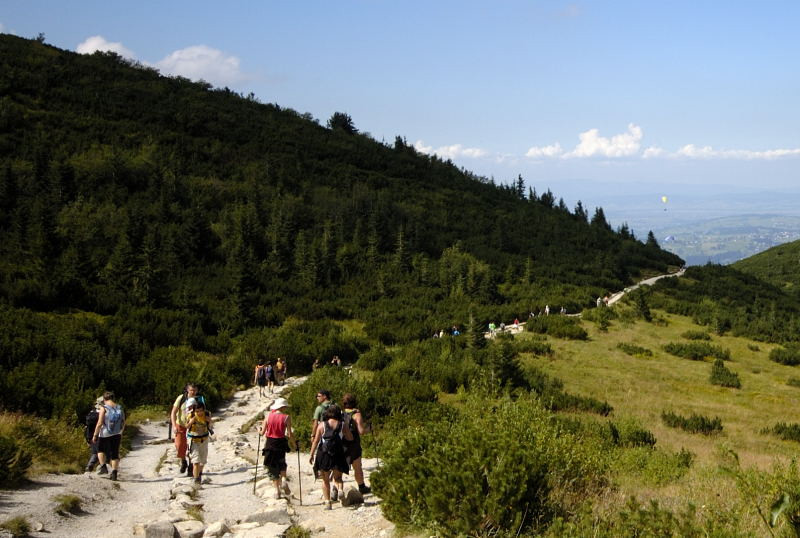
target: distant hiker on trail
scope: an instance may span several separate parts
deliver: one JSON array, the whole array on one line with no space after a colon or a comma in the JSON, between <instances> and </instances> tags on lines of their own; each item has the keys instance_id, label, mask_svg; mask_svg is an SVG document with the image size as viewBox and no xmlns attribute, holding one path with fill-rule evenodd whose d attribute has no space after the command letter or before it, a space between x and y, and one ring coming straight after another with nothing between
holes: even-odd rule
<instances>
[{"instance_id":1,"label":"distant hiker on trail","mask_svg":"<svg viewBox=\"0 0 800 538\"><path fill-rule=\"evenodd\" d=\"M560 310L560 314L562 315L566 315L567 311L565 306L562 306Z\"/></svg>"},{"instance_id":2,"label":"distant hiker on trail","mask_svg":"<svg viewBox=\"0 0 800 538\"><path fill-rule=\"evenodd\" d=\"M189 446L188 455L190 461L189 466L196 484L201 484L203 468L207 461L208 455L209 436L212 431L212 420L210 414L206 411L204 403L193 398L188 401L187 408L188 410L186 427Z\"/></svg>"},{"instance_id":3,"label":"distant hiker on trail","mask_svg":"<svg viewBox=\"0 0 800 538\"><path fill-rule=\"evenodd\" d=\"M198 395L199 390L197 384L190 383L185 386L183 393L176 398L171 411L171 417L172 427L174 434L174 443L178 457L181 461L180 474L186 473L188 468L187 451L188 446L186 432L187 416L188 412L187 405L189 399L195 399ZM191 477L191 471L189 468L189 474Z\"/></svg>"},{"instance_id":4,"label":"distant hiker on trail","mask_svg":"<svg viewBox=\"0 0 800 538\"><path fill-rule=\"evenodd\" d=\"M322 419L322 416L329 406L333 404L331 400L331 395L329 391L324 389L318 391L316 396L318 404L314 411L311 431L312 437L316 430L317 426Z\"/></svg>"},{"instance_id":5,"label":"distant hiker on trail","mask_svg":"<svg viewBox=\"0 0 800 538\"><path fill-rule=\"evenodd\" d=\"M596 307L600 308L603 304L603 298L598 296L597 300L596 301Z\"/></svg>"},{"instance_id":6,"label":"distant hiker on trail","mask_svg":"<svg viewBox=\"0 0 800 538\"><path fill-rule=\"evenodd\" d=\"M353 437L349 428L343 428L343 414L337 405L331 405L325 412L323 419L318 425L314 433L309 461L313 466L315 473L319 471L323 481L323 494L326 510L332 509L332 501L338 500L341 489L343 498L343 488L342 473L349 473L349 467L345 454L343 441L352 441ZM333 491L330 490L331 477L335 484Z\"/></svg>"},{"instance_id":7,"label":"distant hiker on trail","mask_svg":"<svg viewBox=\"0 0 800 538\"><path fill-rule=\"evenodd\" d=\"M494 336L496 331L496 325L494 322L490 322L488 328L489 326L489 330L492 336Z\"/></svg>"},{"instance_id":8,"label":"distant hiker on trail","mask_svg":"<svg viewBox=\"0 0 800 538\"><path fill-rule=\"evenodd\" d=\"M274 368L274 376L275 380L279 386L283 386L285 381L286 376L287 366L286 360L282 358L278 358Z\"/></svg>"},{"instance_id":9,"label":"distant hiker on trail","mask_svg":"<svg viewBox=\"0 0 800 538\"><path fill-rule=\"evenodd\" d=\"M320 368L321 366L321 362L319 358L316 358L313 363L312 366L312 371L314 371Z\"/></svg>"},{"instance_id":10,"label":"distant hiker on trail","mask_svg":"<svg viewBox=\"0 0 800 538\"><path fill-rule=\"evenodd\" d=\"M545 315L548 316L549 316L550 310L549 304L548 303L545 307Z\"/></svg>"},{"instance_id":11,"label":"distant hiker on trail","mask_svg":"<svg viewBox=\"0 0 800 538\"><path fill-rule=\"evenodd\" d=\"M342 364L341 360L338 355L334 355L334 356L331 361L331 365L336 366L341 366Z\"/></svg>"},{"instance_id":12,"label":"distant hiker on trail","mask_svg":"<svg viewBox=\"0 0 800 538\"><path fill-rule=\"evenodd\" d=\"M120 405L115 402L115 394L111 391L106 391L103 396L103 404L100 410L92 441L98 443L98 456L100 467L98 471L100 475L108 473L107 463L110 459L112 470L109 478L115 482L118 477L119 457L119 450L125 423L125 415Z\"/></svg>"},{"instance_id":13,"label":"distant hiker on trail","mask_svg":"<svg viewBox=\"0 0 800 538\"><path fill-rule=\"evenodd\" d=\"M96 402L92 410L87 415L85 421L85 437L87 444L90 448L90 457L85 468L85 472L93 472L98 463L98 442L93 442L93 438L99 417L99 413L103 403L103 396L97 398Z\"/></svg>"},{"instance_id":14,"label":"distant hiker on trail","mask_svg":"<svg viewBox=\"0 0 800 538\"><path fill-rule=\"evenodd\" d=\"M290 404L283 398L277 398L270 408L270 412L265 418L260 429L260 434L266 437L266 444L262 452L264 456L264 465L267 469L270 478L273 482L276 490L275 498L280 500L282 491L288 500L291 493L287 481L287 472L286 453L295 449L295 441L291 424L291 417L285 413Z\"/></svg>"},{"instance_id":15,"label":"distant hiker on trail","mask_svg":"<svg viewBox=\"0 0 800 538\"><path fill-rule=\"evenodd\" d=\"M371 490L365 483L361 462L362 450L360 439L363 434L367 433L367 428L360 411L357 407L356 397L348 393L343 396L342 401L344 409L344 419L345 427L350 429L353 441L344 441L345 454L347 463L351 465L354 471L354 476L360 493L365 494L370 493Z\"/></svg>"},{"instance_id":16,"label":"distant hiker on trail","mask_svg":"<svg viewBox=\"0 0 800 538\"><path fill-rule=\"evenodd\" d=\"M272 368L270 363L265 363L264 359L260 359L254 370L254 380L253 384L259 386L259 399L265 396L265 388L270 382L270 373ZM272 388L270 385L270 393Z\"/></svg>"},{"instance_id":17,"label":"distant hiker on trail","mask_svg":"<svg viewBox=\"0 0 800 538\"><path fill-rule=\"evenodd\" d=\"M515 318L513 323L515 328L518 328L520 323L518 318Z\"/></svg>"}]
</instances>

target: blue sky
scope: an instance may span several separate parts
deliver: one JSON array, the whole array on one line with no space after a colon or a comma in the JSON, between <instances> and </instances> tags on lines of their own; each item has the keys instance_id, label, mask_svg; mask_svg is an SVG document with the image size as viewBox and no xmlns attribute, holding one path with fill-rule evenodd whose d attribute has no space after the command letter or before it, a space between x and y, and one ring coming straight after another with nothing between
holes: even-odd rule
<instances>
[{"instance_id":1,"label":"blue sky","mask_svg":"<svg viewBox=\"0 0 800 538\"><path fill-rule=\"evenodd\" d=\"M4 0L0 12L0 30L29 38L44 32L48 43L69 50L111 49L171 74L204 79L312 115L324 123L335 110L350 113L357 127L379 140L393 141L398 134L423 152L434 152L478 173L506 183L520 175L539 191L549 188L572 203L579 197L599 200L618 189L655 196L702 189L714 193L747 190L800 191L800 76L799 1L505 1L285 1L213 2L197 0L160 2Z\"/></svg>"}]
</instances>

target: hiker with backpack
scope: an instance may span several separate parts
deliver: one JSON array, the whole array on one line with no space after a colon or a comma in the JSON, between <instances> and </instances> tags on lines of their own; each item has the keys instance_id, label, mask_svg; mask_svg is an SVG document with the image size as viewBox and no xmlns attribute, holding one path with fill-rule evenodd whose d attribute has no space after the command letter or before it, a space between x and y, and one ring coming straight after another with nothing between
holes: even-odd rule
<instances>
[{"instance_id":1,"label":"hiker with backpack","mask_svg":"<svg viewBox=\"0 0 800 538\"><path fill-rule=\"evenodd\" d=\"M286 370L287 364L285 359L279 357L275 365L274 371L275 381L279 386L283 386L286 376Z\"/></svg>"},{"instance_id":2,"label":"hiker with backpack","mask_svg":"<svg viewBox=\"0 0 800 538\"><path fill-rule=\"evenodd\" d=\"M343 441L352 441L353 437L349 428L344 428L343 415L338 406L331 404L326 410L314 433L311 450L310 462L313 466L316 475L319 471L323 482L323 494L326 510L332 510L332 502L338 500L340 492L343 499L343 486L342 473L349 473L349 466L345 454ZM331 492L330 485L331 478L334 482L334 488Z\"/></svg>"},{"instance_id":3,"label":"hiker with backpack","mask_svg":"<svg viewBox=\"0 0 800 538\"><path fill-rule=\"evenodd\" d=\"M348 464L352 466L354 473L354 477L358 486L358 489L361 494L371 493L371 489L365 483L361 460L362 454L362 449L360 440L362 435L368 431L362 415L359 409L357 409L357 402L355 396L348 393L343 396L342 403L344 410L343 421L344 419L345 428L350 430L353 441L344 440L345 455Z\"/></svg>"},{"instance_id":4,"label":"hiker with backpack","mask_svg":"<svg viewBox=\"0 0 800 538\"><path fill-rule=\"evenodd\" d=\"M119 450L125 423L125 415L120 405L115 402L115 394L111 391L106 391L103 396L103 404L100 410L92 441L98 443L98 458L100 465L98 474L108 474L107 463L110 459L112 470L109 478L114 481L118 479L119 455Z\"/></svg>"},{"instance_id":5,"label":"hiker with backpack","mask_svg":"<svg viewBox=\"0 0 800 538\"><path fill-rule=\"evenodd\" d=\"M210 414L206 411L204 403L200 399L191 398L187 403L187 407L188 411L187 416L186 433L189 446L188 452L189 462L189 468L196 484L201 485L203 468L207 461L208 455L209 436L213 433L212 426L212 420Z\"/></svg>"},{"instance_id":6,"label":"hiker with backpack","mask_svg":"<svg viewBox=\"0 0 800 538\"><path fill-rule=\"evenodd\" d=\"M101 396L96 399L96 403L92 409L87 415L85 421L85 438L90 450L90 457L85 468L85 472L93 472L98 463L98 442L93 442L93 437L98 421L100 409L102 408L103 402L103 397Z\"/></svg>"},{"instance_id":7,"label":"hiker with backpack","mask_svg":"<svg viewBox=\"0 0 800 538\"><path fill-rule=\"evenodd\" d=\"M316 430L318 425L322 419L324 413L331 404L332 406L331 394L328 390L322 389L317 392L316 396L318 404L314 411L311 430L312 438Z\"/></svg>"},{"instance_id":8,"label":"hiker with backpack","mask_svg":"<svg viewBox=\"0 0 800 538\"><path fill-rule=\"evenodd\" d=\"M193 383L189 383L184 387L184 391L176 398L171 411L171 415L172 429L174 433L174 443L178 457L181 461L180 474L187 473L191 476L191 471L188 466L187 453L188 444L187 441L187 428L186 430L188 408L187 403L190 399L194 399L198 396L199 390L198 386Z\"/></svg>"},{"instance_id":9,"label":"hiker with backpack","mask_svg":"<svg viewBox=\"0 0 800 538\"><path fill-rule=\"evenodd\" d=\"M255 368L254 375L254 385L259 386L259 399L265 395L265 387L269 386L270 394L273 390L273 371L271 362L266 362L261 358Z\"/></svg>"},{"instance_id":10,"label":"hiker with backpack","mask_svg":"<svg viewBox=\"0 0 800 538\"><path fill-rule=\"evenodd\" d=\"M286 455L290 450L294 450L296 446L291 423L291 418L286 412L289 405L285 398L277 398L271 406L269 414L265 418L260 429L260 435L266 436L266 443L262 453L264 457L264 465L267 469L269 477L273 481L276 491L275 498L280 500L282 492L288 500L291 493L287 481L287 470Z\"/></svg>"}]
</instances>

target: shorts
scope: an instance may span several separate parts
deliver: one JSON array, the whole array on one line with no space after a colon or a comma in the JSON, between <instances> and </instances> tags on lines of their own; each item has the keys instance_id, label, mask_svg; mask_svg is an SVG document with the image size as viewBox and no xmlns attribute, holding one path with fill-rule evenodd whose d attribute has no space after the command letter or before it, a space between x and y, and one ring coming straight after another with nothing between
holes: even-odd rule
<instances>
[{"instance_id":1,"label":"shorts","mask_svg":"<svg viewBox=\"0 0 800 538\"><path fill-rule=\"evenodd\" d=\"M122 435L118 434L110 437L99 437L97 452L105 454L107 460L119 460L119 451Z\"/></svg>"},{"instance_id":2,"label":"shorts","mask_svg":"<svg viewBox=\"0 0 800 538\"><path fill-rule=\"evenodd\" d=\"M354 461L362 457L362 450L360 442L355 441L351 442L343 441L345 449L345 454L348 464L352 465L353 461Z\"/></svg>"},{"instance_id":3,"label":"shorts","mask_svg":"<svg viewBox=\"0 0 800 538\"><path fill-rule=\"evenodd\" d=\"M209 441L208 437L198 439L189 439L189 458L193 464L206 464L208 456L208 447Z\"/></svg>"},{"instance_id":4,"label":"shorts","mask_svg":"<svg viewBox=\"0 0 800 538\"><path fill-rule=\"evenodd\" d=\"M177 455L179 459L184 459L186 456L188 444L187 443L186 432L186 428L183 426L177 425L176 428L174 440L174 444L176 449Z\"/></svg>"},{"instance_id":5,"label":"shorts","mask_svg":"<svg viewBox=\"0 0 800 538\"><path fill-rule=\"evenodd\" d=\"M272 480L276 480L281 477L281 473L287 471L286 454L289 450L288 440L285 438L267 438L266 446L263 450L264 457L264 466L267 468L268 474Z\"/></svg>"}]
</instances>

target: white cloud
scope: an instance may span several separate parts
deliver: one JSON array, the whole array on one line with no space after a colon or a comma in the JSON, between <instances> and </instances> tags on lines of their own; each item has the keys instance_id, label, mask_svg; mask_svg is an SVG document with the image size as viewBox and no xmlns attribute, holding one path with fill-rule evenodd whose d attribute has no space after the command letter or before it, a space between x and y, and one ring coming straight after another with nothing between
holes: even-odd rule
<instances>
[{"instance_id":1,"label":"white cloud","mask_svg":"<svg viewBox=\"0 0 800 538\"><path fill-rule=\"evenodd\" d=\"M652 146L645 149L642 156L644 159L655 158L663 156L667 153L665 150L660 147Z\"/></svg>"},{"instance_id":2,"label":"white cloud","mask_svg":"<svg viewBox=\"0 0 800 538\"><path fill-rule=\"evenodd\" d=\"M709 159L728 159L751 160L773 160L785 157L795 157L800 156L800 148L788 149L779 149L758 151L750 150L716 150L710 146L697 147L693 144L687 144L679 149L675 154L671 155L674 158Z\"/></svg>"},{"instance_id":3,"label":"white cloud","mask_svg":"<svg viewBox=\"0 0 800 538\"><path fill-rule=\"evenodd\" d=\"M538 147L536 146L530 148L526 153L526 157L537 159L540 158L549 158L556 157L562 154L563 150L559 143L557 142L551 145Z\"/></svg>"},{"instance_id":4,"label":"white cloud","mask_svg":"<svg viewBox=\"0 0 800 538\"><path fill-rule=\"evenodd\" d=\"M76 51L81 54L91 54L97 51L109 51L114 52L125 58L131 59L135 59L135 54L119 42L110 42L100 35L96 35L88 38L76 47Z\"/></svg>"},{"instance_id":5,"label":"white cloud","mask_svg":"<svg viewBox=\"0 0 800 538\"><path fill-rule=\"evenodd\" d=\"M479 148L466 148L459 144L444 146L435 149L431 146L426 146L422 140L418 140L413 147L419 152L426 154L435 154L442 158L448 159L452 159L460 157L473 158L479 158L487 156L487 152Z\"/></svg>"},{"instance_id":6,"label":"white cloud","mask_svg":"<svg viewBox=\"0 0 800 538\"><path fill-rule=\"evenodd\" d=\"M240 61L238 57L226 54L219 50L203 45L196 45L175 51L154 65L163 73L182 76L194 80L202 79L219 86L232 85L243 81L247 78L240 69Z\"/></svg>"},{"instance_id":7,"label":"white cloud","mask_svg":"<svg viewBox=\"0 0 800 538\"><path fill-rule=\"evenodd\" d=\"M599 130L595 128L579 134L580 142L573 151L564 154L564 158L609 157L614 158L634 155L639 151L643 134L642 128L630 122L628 126L628 132L616 135L610 138L599 136Z\"/></svg>"}]
</instances>

